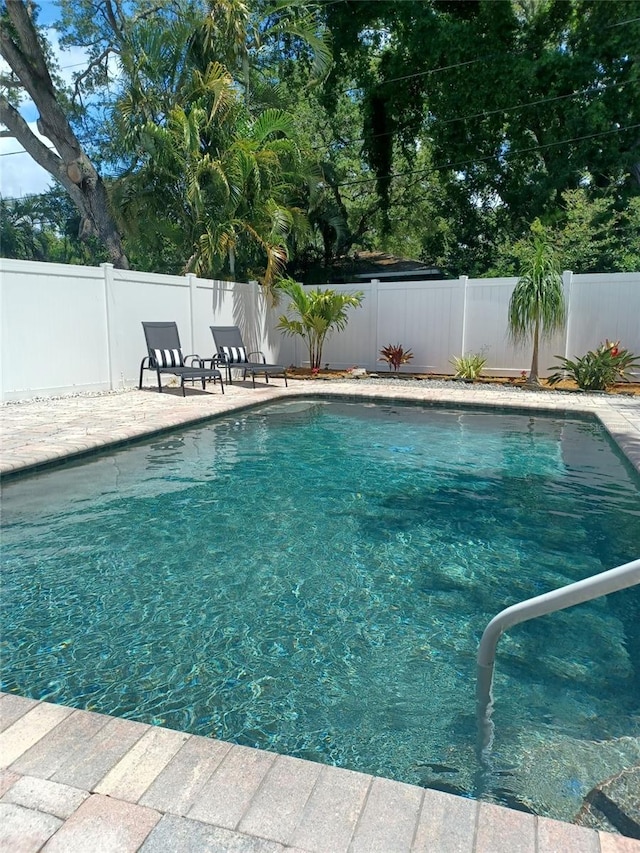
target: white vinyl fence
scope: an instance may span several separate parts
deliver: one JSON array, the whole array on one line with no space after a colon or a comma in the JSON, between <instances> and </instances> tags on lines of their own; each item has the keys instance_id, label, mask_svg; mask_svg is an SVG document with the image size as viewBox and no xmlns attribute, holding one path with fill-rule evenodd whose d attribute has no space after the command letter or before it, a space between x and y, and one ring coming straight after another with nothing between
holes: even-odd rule
<instances>
[{"instance_id":1,"label":"white vinyl fence","mask_svg":"<svg viewBox=\"0 0 640 853\"><path fill-rule=\"evenodd\" d=\"M340 292L364 291L362 306L352 311L346 331L328 339L323 351L322 364L341 369L357 366L373 371L388 370L387 364L379 361L380 350L387 345L399 344L413 352L413 360L400 369L406 372L453 373L452 358L463 354L483 352L487 360L484 371L487 375L516 376L531 367L531 343L517 348L510 342L508 332L508 306L517 278L494 278L471 279L464 276L454 280L395 282L376 281L330 286ZM620 340L623 346L640 356L640 273L575 275L568 271L562 274L569 318L564 330L541 344L539 362L541 376L547 375L556 363L555 355L570 357L581 356L606 340ZM308 364L308 357L302 340L287 338L279 352L286 363Z\"/></svg>"},{"instance_id":2,"label":"white vinyl fence","mask_svg":"<svg viewBox=\"0 0 640 853\"><path fill-rule=\"evenodd\" d=\"M275 310L269 308L257 283L240 283L117 270L107 263L98 268L0 259L0 364L3 402L42 396L114 389L137 384L140 362L146 351L141 321L177 321L184 352L210 356L214 348L209 325L239 325L249 348L263 350L268 360L288 365L308 365L308 356L302 340L284 337L276 330L277 317L287 309L286 296ZM378 360L381 347L398 343L414 352L415 357L403 370L452 374L451 357L465 353L485 351L487 375L517 375L530 367L531 346L514 349L507 335L507 308L516 279L461 279L419 282L374 282L331 286L341 292L364 291L362 307L350 311L347 329L327 339L322 362L336 368L363 367L370 371L388 369ZM555 363L554 355L580 356L609 337L640 355L640 273L605 275L573 275L566 271L564 279L569 312L567 328L552 341L543 345L540 357L541 374ZM155 378L146 373L145 384L152 384Z\"/></svg>"},{"instance_id":3,"label":"white vinyl fence","mask_svg":"<svg viewBox=\"0 0 640 853\"><path fill-rule=\"evenodd\" d=\"M97 268L0 259L1 370L3 402L41 396L116 389L138 384L140 362L147 351L141 321L176 321L184 354L198 353L203 357L214 355L210 325L240 325L249 349L263 349L268 359L277 357L281 335L273 331L271 315L258 285L201 279L191 275L185 277L153 274L115 269L109 263ZM155 376L146 372L143 383L154 384Z\"/></svg>"}]
</instances>

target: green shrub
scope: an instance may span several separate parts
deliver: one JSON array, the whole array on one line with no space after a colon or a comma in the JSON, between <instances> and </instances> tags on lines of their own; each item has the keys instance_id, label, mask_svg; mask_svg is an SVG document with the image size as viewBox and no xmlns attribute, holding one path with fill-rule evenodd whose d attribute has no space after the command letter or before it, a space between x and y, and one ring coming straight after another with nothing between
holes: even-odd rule
<instances>
[{"instance_id":1,"label":"green shrub","mask_svg":"<svg viewBox=\"0 0 640 853\"><path fill-rule=\"evenodd\" d=\"M480 374L487 360L485 356L481 353L470 353L459 357L454 357L450 362L456 369L455 378L470 379L476 379Z\"/></svg>"},{"instance_id":2,"label":"green shrub","mask_svg":"<svg viewBox=\"0 0 640 853\"><path fill-rule=\"evenodd\" d=\"M627 350L619 347L620 342L611 342L607 340L594 351L588 351L583 357L572 360L559 356L555 356L563 363L549 368L557 372L548 377L549 384L554 385L568 377L574 380L581 390L605 390L620 381L629 381L626 372L632 368L640 366L640 360Z\"/></svg>"}]
</instances>

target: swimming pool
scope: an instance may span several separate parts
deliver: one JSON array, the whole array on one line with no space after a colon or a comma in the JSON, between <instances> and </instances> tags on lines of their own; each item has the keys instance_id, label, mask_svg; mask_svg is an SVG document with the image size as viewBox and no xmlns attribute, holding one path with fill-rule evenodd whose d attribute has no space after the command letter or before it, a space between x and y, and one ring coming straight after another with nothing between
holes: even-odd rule
<instances>
[{"instance_id":1,"label":"swimming pool","mask_svg":"<svg viewBox=\"0 0 640 853\"><path fill-rule=\"evenodd\" d=\"M639 482L593 421L422 407L313 402L279 404L5 486L3 501L3 690L157 723L417 783L472 792L475 772L475 651L486 621L506 604L635 558L640 551ZM639 683L632 650L638 649L638 597L633 590L513 629L501 640L496 677L496 800L516 798L541 813L571 818L586 790L637 753Z\"/></svg>"}]
</instances>

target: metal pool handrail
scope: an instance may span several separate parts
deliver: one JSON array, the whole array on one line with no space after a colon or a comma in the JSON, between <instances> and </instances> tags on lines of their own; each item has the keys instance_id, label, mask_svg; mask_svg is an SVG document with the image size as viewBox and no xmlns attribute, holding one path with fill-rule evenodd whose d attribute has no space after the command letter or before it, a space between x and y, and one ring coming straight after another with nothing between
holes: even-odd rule
<instances>
[{"instance_id":1,"label":"metal pool handrail","mask_svg":"<svg viewBox=\"0 0 640 853\"><path fill-rule=\"evenodd\" d=\"M521 602L504 609L491 620L485 629L480 642L477 657L477 689L478 753L481 763L485 765L493 742L494 726L491 717L493 706L492 684L496 647L501 634L508 628L516 624L615 592L640 583L640 558L599 574Z\"/></svg>"}]
</instances>

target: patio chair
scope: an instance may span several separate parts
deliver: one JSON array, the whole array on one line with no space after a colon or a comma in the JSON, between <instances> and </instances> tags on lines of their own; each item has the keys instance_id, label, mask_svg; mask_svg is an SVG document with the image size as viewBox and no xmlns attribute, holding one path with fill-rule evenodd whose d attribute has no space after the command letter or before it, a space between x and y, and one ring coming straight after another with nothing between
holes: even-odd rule
<instances>
[{"instance_id":1,"label":"patio chair","mask_svg":"<svg viewBox=\"0 0 640 853\"><path fill-rule=\"evenodd\" d=\"M207 379L213 379L214 385L219 378L222 392L224 394L224 386L220 370L214 366L215 362L211 360L206 360L210 367L206 367L204 361L197 355L183 355L180 342L177 326L175 322L142 322L148 351L148 355L143 358L140 369L139 389L142 389L143 370L155 370L157 375L158 389L162 393L161 374L171 374L180 378L182 395L185 396L185 380L201 381L203 390Z\"/></svg>"},{"instance_id":2,"label":"patio chair","mask_svg":"<svg viewBox=\"0 0 640 853\"><path fill-rule=\"evenodd\" d=\"M255 388L255 374L264 374L268 384L270 374L281 374L284 378L285 384L288 388L286 368L282 365L268 364L263 353L259 351L248 352L244 345L240 331L237 326L225 326L221 327L210 326L217 354L213 360L217 359L219 364L226 366L227 382L232 383L231 372L232 368L242 370L244 380L249 373L252 378L253 387ZM252 360L252 356L258 356L260 360Z\"/></svg>"}]
</instances>

